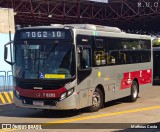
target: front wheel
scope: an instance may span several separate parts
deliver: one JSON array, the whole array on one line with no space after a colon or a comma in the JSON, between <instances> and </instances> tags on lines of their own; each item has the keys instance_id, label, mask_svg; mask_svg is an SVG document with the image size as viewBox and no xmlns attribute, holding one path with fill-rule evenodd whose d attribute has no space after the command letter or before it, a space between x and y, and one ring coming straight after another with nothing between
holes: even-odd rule
<instances>
[{"instance_id":1,"label":"front wheel","mask_svg":"<svg viewBox=\"0 0 160 132\"><path fill-rule=\"evenodd\" d=\"M135 102L137 100L138 96L138 83L135 81L132 82L131 91L131 96L130 94L129 99L131 102Z\"/></svg>"},{"instance_id":2,"label":"front wheel","mask_svg":"<svg viewBox=\"0 0 160 132\"><path fill-rule=\"evenodd\" d=\"M87 110L91 112L93 112L97 111L102 108L104 102L103 99L103 95L102 91L98 88L96 88L93 94L92 99L92 106L87 107Z\"/></svg>"}]
</instances>

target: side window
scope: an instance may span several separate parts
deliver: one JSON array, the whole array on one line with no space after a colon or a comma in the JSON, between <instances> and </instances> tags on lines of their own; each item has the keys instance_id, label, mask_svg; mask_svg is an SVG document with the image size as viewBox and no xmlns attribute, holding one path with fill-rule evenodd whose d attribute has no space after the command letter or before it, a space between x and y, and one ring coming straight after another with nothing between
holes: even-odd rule
<instances>
[{"instance_id":1,"label":"side window","mask_svg":"<svg viewBox=\"0 0 160 132\"><path fill-rule=\"evenodd\" d=\"M103 47L107 46L105 44L105 39L101 37L98 37L94 38L94 48L93 57L94 61L93 59L94 63L94 65L97 66L101 66L106 65L106 59L105 48Z\"/></svg>"},{"instance_id":2,"label":"side window","mask_svg":"<svg viewBox=\"0 0 160 132\"><path fill-rule=\"evenodd\" d=\"M95 37L94 39L93 54L93 58L94 66L114 65L128 64L137 63L149 62L151 59L151 41L147 40L135 39L122 38L100 37Z\"/></svg>"},{"instance_id":3,"label":"side window","mask_svg":"<svg viewBox=\"0 0 160 132\"><path fill-rule=\"evenodd\" d=\"M105 65L106 63L106 55L104 50L96 50L98 51L94 51L94 63L96 66Z\"/></svg>"},{"instance_id":4,"label":"side window","mask_svg":"<svg viewBox=\"0 0 160 132\"><path fill-rule=\"evenodd\" d=\"M85 69L90 69L91 67L91 48L85 47L83 47L79 46L78 49L78 68L82 70Z\"/></svg>"},{"instance_id":5,"label":"side window","mask_svg":"<svg viewBox=\"0 0 160 132\"><path fill-rule=\"evenodd\" d=\"M150 62L151 60L151 41L147 40L140 40L140 42L139 42L142 48L141 53L141 61L144 62Z\"/></svg>"},{"instance_id":6,"label":"side window","mask_svg":"<svg viewBox=\"0 0 160 132\"><path fill-rule=\"evenodd\" d=\"M107 40L107 46L106 50L107 64L110 65L116 65L120 64L119 60L120 62L120 55L122 56L124 54L120 54L120 51L122 49L121 44L121 40L118 38L106 38Z\"/></svg>"},{"instance_id":7,"label":"side window","mask_svg":"<svg viewBox=\"0 0 160 132\"><path fill-rule=\"evenodd\" d=\"M98 49L103 49L104 47L104 39L100 38L102 39L98 38L96 39L95 40L95 47Z\"/></svg>"},{"instance_id":8,"label":"side window","mask_svg":"<svg viewBox=\"0 0 160 132\"><path fill-rule=\"evenodd\" d=\"M139 44L139 40L137 39L122 39L121 44L123 48L121 52L122 53L124 53L126 57L126 59L125 63L127 64L136 63L140 63L141 61L141 56L140 58L141 52L141 45Z\"/></svg>"},{"instance_id":9,"label":"side window","mask_svg":"<svg viewBox=\"0 0 160 132\"><path fill-rule=\"evenodd\" d=\"M151 58L151 53L150 48L151 50L151 45L149 44L151 44L149 40L145 40L133 39L122 39L121 43L123 48L123 50L121 50L121 53L124 53L126 57L124 58L126 59L125 63L129 64L136 63L149 62Z\"/></svg>"},{"instance_id":10,"label":"side window","mask_svg":"<svg viewBox=\"0 0 160 132\"><path fill-rule=\"evenodd\" d=\"M77 47L77 62L78 78L77 82L78 84L80 83L91 74L92 69L91 66L92 65L91 62L92 62L91 59L91 51L92 51L91 49L92 45L91 40L91 36L83 35L77 35L76 39Z\"/></svg>"}]
</instances>

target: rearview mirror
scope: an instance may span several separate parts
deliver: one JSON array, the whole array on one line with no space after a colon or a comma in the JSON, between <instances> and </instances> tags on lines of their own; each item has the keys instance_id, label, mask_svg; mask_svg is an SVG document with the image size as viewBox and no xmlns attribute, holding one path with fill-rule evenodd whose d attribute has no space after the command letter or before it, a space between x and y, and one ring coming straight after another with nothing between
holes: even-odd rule
<instances>
[{"instance_id":1,"label":"rearview mirror","mask_svg":"<svg viewBox=\"0 0 160 132\"><path fill-rule=\"evenodd\" d=\"M11 65L13 65L12 56L12 45L13 47L12 43L13 45L13 41L12 41L8 42L8 43L4 45L4 61ZM10 52L8 53L8 47L9 49ZM8 54L9 54L10 57L8 57Z\"/></svg>"},{"instance_id":2,"label":"rearview mirror","mask_svg":"<svg viewBox=\"0 0 160 132\"><path fill-rule=\"evenodd\" d=\"M4 60L7 60L8 56L8 48L6 47L4 47Z\"/></svg>"}]
</instances>

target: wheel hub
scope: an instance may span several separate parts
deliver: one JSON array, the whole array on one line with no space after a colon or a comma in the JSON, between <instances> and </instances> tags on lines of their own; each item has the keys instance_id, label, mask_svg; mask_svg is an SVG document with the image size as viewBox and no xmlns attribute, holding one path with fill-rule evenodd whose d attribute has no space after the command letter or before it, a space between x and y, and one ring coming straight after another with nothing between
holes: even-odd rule
<instances>
[{"instance_id":1,"label":"wheel hub","mask_svg":"<svg viewBox=\"0 0 160 132\"><path fill-rule=\"evenodd\" d=\"M93 98L93 105L94 107L98 107L100 104L100 97L99 93L95 92L94 91Z\"/></svg>"}]
</instances>

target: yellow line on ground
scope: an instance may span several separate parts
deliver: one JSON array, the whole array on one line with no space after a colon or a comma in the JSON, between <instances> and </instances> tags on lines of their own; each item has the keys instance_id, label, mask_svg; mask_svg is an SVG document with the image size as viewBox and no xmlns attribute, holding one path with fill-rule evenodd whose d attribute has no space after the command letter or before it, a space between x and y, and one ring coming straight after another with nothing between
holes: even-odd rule
<instances>
[{"instance_id":1,"label":"yellow line on ground","mask_svg":"<svg viewBox=\"0 0 160 132\"><path fill-rule=\"evenodd\" d=\"M0 130L0 132L10 132L19 130L21 129L8 129L4 130Z\"/></svg>"},{"instance_id":2,"label":"yellow line on ground","mask_svg":"<svg viewBox=\"0 0 160 132\"><path fill-rule=\"evenodd\" d=\"M13 100L13 91L11 91L9 92Z\"/></svg>"},{"instance_id":3,"label":"yellow line on ground","mask_svg":"<svg viewBox=\"0 0 160 132\"><path fill-rule=\"evenodd\" d=\"M5 97L6 97L8 102L11 103L13 102L11 101L9 96L7 92L4 92Z\"/></svg>"},{"instance_id":4,"label":"yellow line on ground","mask_svg":"<svg viewBox=\"0 0 160 132\"><path fill-rule=\"evenodd\" d=\"M123 111L110 113L102 114L95 115L89 116L80 117L76 118L67 119L55 121L46 123L47 124L41 125L44 126L50 125L51 122L51 124L54 123L52 124L56 123L54 124L61 123L69 123L77 121L85 120L99 118L113 116L119 115L132 113L145 111L150 110L156 109L160 109L160 106L153 106L151 107L141 108L130 110Z\"/></svg>"},{"instance_id":5,"label":"yellow line on ground","mask_svg":"<svg viewBox=\"0 0 160 132\"><path fill-rule=\"evenodd\" d=\"M0 98L3 104L7 103L6 102L3 97L1 93L0 94Z\"/></svg>"}]
</instances>

